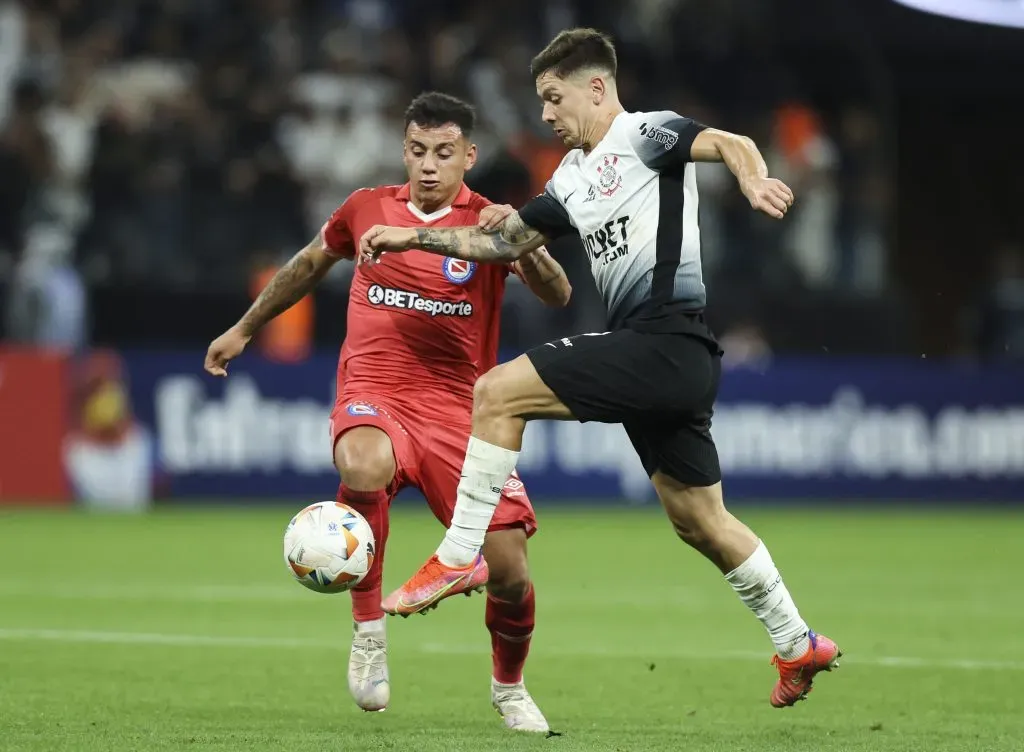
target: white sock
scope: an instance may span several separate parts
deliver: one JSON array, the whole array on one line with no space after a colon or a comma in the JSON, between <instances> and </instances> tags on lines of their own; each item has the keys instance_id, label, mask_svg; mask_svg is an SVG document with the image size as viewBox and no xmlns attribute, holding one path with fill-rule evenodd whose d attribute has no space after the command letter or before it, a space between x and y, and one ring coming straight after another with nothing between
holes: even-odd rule
<instances>
[{"instance_id":1,"label":"white sock","mask_svg":"<svg viewBox=\"0 0 1024 752\"><path fill-rule=\"evenodd\" d=\"M497 681L493 676L491 680L493 688L500 689L508 689L523 686L525 686L525 680L523 679L516 683L512 684L508 684Z\"/></svg>"},{"instance_id":2,"label":"white sock","mask_svg":"<svg viewBox=\"0 0 1024 752\"><path fill-rule=\"evenodd\" d=\"M451 525L436 553L443 564L453 567L465 567L472 563L480 550L504 486L517 463L519 452L491 444L471 436L468 443L466 456L457 493L457 500Z\"/></svg>"},{"instance_id":3,"label":"white sock","mask_svg":"<svg viewBox=\"0 0 1024 752\"><path fill-rule=\"evenodd\" d=\"M725 577L743 602L765 626L775 646L780 659L791 660L803 655L809 647L808 627L801 617L765 545L761 541L749 558Z\"/></svg>"},{"instance_id":4,"label":"white sock","mask_svg":"<svg viewBox=\"0 0 1024 752\"><path fill-rule=\"evenodd\" d=\"M378 619L354 623L356 635L363 636L370 633L377 634L385 631L385 620L382 618Z\"/></svg>"}]
</instances>

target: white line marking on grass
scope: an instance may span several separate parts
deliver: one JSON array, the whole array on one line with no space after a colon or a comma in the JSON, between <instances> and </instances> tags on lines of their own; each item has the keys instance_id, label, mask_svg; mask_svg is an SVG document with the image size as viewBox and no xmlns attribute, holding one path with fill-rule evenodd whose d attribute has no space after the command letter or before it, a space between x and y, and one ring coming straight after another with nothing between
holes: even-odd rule
<instances>
[{"instance_id":1,"label":"white line marking on grass","mask_svg":"<svg viewBox=\"0 0 1024 752\"><path fill-rule=\"evenodd\" d=\"M310 594L286 583L282 586L246 586L200 585L186 586L156 583L146 586L107 584L58 585L0 581L0 597L21 597L45 599L151 601L161 602L182 601L210 602L214 603L287 601L300 600Z\"/></svg>"},{"instance_id":2,"label":"white line marking on grass","mask_svg":"<svg viewBox=\"0 0 1024 752\"><path fill-rule=\"evenodd\" d=\"M0 629L0 640L36 640L69 643L99 643L125 645L152 645L198 647L284 648L300 648L312 645L321 648L339 648L338 643L322 642L293 638L252 637L128 632L85 630L40 629Z\"/></svg>"},{"instance_id":3,"label":"white line marking on grass","mask_svg":"<svg viewBox=\"0 0 1024 752\"><path fill-rule=\"evenodd\" d=\"M663 658L673 658L695 660L736 660L769 662L770 652L740 651L723 651L719 650L703 652L673 648L665 650L639 650L635 648L586 646L557 646L550 649L551 654L577 656L614 658L623 657L652 659ZM868 665L882 667L957 669L971 671L994 670L1024 671L1024 661L1005 661L962 659L934 659L921 657L891 656L844 656L840 664ZM484 652L467 646L451 645L439 643L428 643L417 646L420 652L457 655Z\"/></svg>"},{"instance_id":4,"label":"white line marking on grass","mask_svg":"<svg viewBox=\"0 0 1024 752\"><path fill-rule=\"evenodd\" d=\"M155 583L143 585L111 583L55 584L5 580L0 580L0 598L28 598L44 600L93 600L171 602L198 602L219 603L300 601L310 597L311 593L287 581L288 575L282 571L281 585L190 585ZM588 604L641 606L650 604L650 598L625 592L617 593L589 593L585 592L565 594L560 600L562 604ZM667 594L679 608L704 608L710 601L681 590Z\"/></svg>"},{"instance_id":5,"label":"white line marking on grass","mask_svg":"<svg viewBox=\"0 0 1024 752\"><path fill-rule=\"evenodd\" d=\"M48 641L64 643L85 643L195 647L296 649L316 648L329 650L348 651L348 639L324 640L277 637L259 637L82 630L21 628L0 628L0 640L19 641ZM676 649L647 651L619 646L537 646L530 652L553 656L661 659L768 661L768 652L738 651L688 651ZM1008 661L961 659L939 659L903 656L856 656L842 659L845 664L895 668L927 668L974 671L1024 671L1024 661ZM452 645L439 643L421 643L407 646L411 650L421 653L439 655L485 655L487 646Z\"/></svg>"},{"instance_id":6,"label":"white line marking on grass","mask_svg":"<svg viewBox=\"0 0 1024 752\"><path fill-rule=\"evenodd\" d=\"M0 579L0 598L23 598L44 600L127 601L148 602L263 603L300 602L306 599L321 597L288 582L286 572L279 585L234 585L210 584L204 585L156 582L147 584L89 582L80 584L42 583ZM925 600L915 603L864 603L859 606L860 611L873 611L887 614L933 614L942 609L955 609L960 613L1016 620L1018 613L996 603L961 600ZM557 602L547 604L546 608L562 608L574 610L580 607L598 606L603 609L611 605L650 609L654 607L649 596L625 591L598 592L582 591L561 592ZM732 602L732 596L723 597L677 588L662 593L675 607L686 611L703 613L718 610L723 604Z\"/></svg>"}]
</instances>

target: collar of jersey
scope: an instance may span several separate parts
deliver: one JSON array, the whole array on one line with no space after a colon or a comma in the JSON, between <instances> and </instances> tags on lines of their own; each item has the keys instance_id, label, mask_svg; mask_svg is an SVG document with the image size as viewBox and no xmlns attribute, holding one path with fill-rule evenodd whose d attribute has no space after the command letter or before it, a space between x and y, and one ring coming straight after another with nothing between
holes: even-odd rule
<instances>
[{"instance_id":1,"label":"collar of jersey","mask_svg":"<svg viewBox=\"0 0 1024 752\"><path fill-rule=\"evenodd\" d=\"M472 195L472 191L463 183L459 192L452 203L450 207L468 207L471 201ZM410 185L407 181L399 190L395 196L396 200L410 202Z\"/></svg>"}]
</instances>

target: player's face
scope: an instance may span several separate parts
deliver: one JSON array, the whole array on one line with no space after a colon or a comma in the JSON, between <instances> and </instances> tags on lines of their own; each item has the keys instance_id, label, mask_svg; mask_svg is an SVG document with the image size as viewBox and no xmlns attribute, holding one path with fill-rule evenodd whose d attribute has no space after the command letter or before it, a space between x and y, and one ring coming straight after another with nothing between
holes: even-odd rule
<instances>
[{"instance_id":1,"label":"player's face","mask_svg":"<svg viewBox=\"0 0 1024 752\"><path fill-rule=\"evenodd\" d=\"M465 174L476 163L476 146L470 143L457 125L447 124L437 127L423 128L414 122L408 126L404 145L404 159L413 197L429 205L440 206L456 196L461 187Z\"/></svg>"},{"instance_id":2,"label":"player's face","mask_svg":"<svg viewBox=\"0 0 1024 752\"><path fill-rule=\"evenodd\" d=\"M587 124L595 107L590 75L579 75L561 79L552 71L546 71L539 76L536 82L537 92L543 103L542 119L552 127L555 133L568 148L575 148L583 145Z\"/></svg>"}]
</instances>

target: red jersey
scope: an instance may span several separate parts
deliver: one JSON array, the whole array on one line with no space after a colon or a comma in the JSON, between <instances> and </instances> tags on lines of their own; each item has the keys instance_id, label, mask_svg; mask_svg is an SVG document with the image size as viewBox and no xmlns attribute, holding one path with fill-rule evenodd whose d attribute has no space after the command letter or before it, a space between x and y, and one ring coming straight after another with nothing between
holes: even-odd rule
<instances>
[{"instance_id":1,"label":"red jersey","mask_svg":"<svg viewBox=\"0 0 1024 752\"><path fill-rule=\"evenodd\" d=\"M338 392L410 396L430 410L432 399L471 403L475 380L496 364L501 306L509 265L469 262L418 250L386 254L375 264L358 264L352 281L347 317L347 334L339 359ZM358 189L334 212L321 231L322 246L328 254L349 259L356 257L360 237L374 224L405 227L437 227L477 225L480 211L491 203L464 185L452 205L426 216L410 202L410 186L406 185Z\"/></svg>"}]
</instances>

